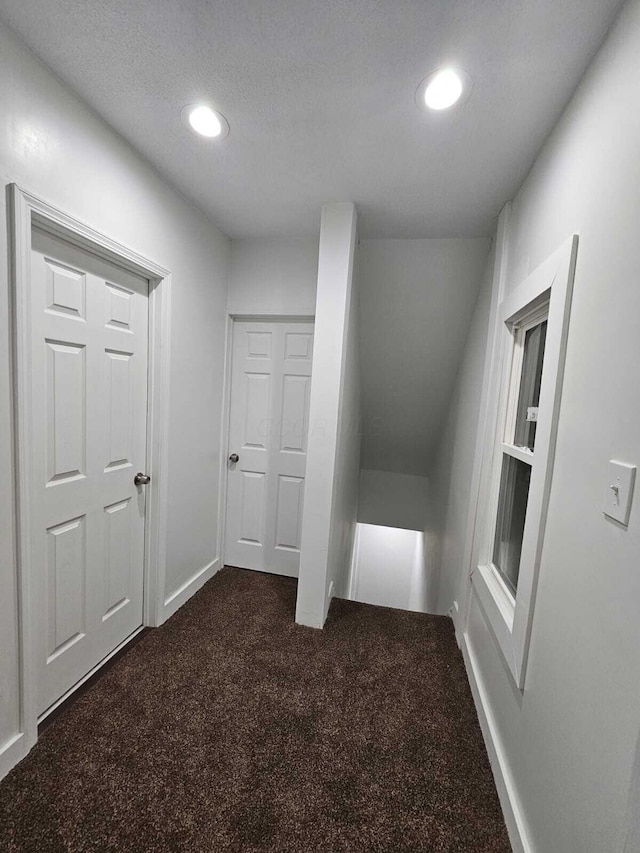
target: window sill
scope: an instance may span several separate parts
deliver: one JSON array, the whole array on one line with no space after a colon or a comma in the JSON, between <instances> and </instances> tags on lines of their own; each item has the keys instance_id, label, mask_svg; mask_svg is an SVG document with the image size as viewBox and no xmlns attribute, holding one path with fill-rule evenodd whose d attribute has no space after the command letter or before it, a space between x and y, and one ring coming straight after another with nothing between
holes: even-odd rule
<instances>
[{"instance_id":1,"label":"window sill","mask_svg":"<svg viewBox=\"0 0 640 853\"><path fill-rule=\"evenodd\" d=\"M472 575L472 584L484 611L490 626L507 663L509 670L517 685L519 680L516 666L513 630L515 615L515 601L493 565L477 566Z\"/></svg>"}]
</instances>

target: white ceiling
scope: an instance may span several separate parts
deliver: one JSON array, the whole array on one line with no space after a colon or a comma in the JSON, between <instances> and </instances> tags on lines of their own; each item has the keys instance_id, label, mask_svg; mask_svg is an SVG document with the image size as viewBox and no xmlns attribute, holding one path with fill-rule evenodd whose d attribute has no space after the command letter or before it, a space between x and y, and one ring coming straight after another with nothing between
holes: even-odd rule
<instances>
[{"instance_id":1,"label":"white ceiling","mask_svg":"<svg viewBox=\"0 0 640 853\"><path fill-rule=\"evenodd\" d=\"M543 140L560 113L621 4L616 0L178 0L0 0L0 15L44 61L231 237L317 234L321 203L348 199L357 203L362 237L485 236L503 201L513 196ZM427 73L448 62L464 67L475 79L471 98L459 110L438 114L420 112L413 101L416 86ZM200 141L184 128L179 113L187 103L208 100L230 120L231 134L220 143Z\"/></svg>"}]
</instances>

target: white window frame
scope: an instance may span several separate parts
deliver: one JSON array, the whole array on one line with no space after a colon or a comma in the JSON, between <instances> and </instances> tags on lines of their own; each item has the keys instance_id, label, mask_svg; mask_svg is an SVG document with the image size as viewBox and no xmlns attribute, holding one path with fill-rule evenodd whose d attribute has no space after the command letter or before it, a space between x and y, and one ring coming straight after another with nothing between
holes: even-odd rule
<instances>
[{"instance_id":1,"label":"white window frame","mask_svg":"<svg viewBox=\"0 0 640 853\"><path fill-rule=\"evenodd\" d=\"M472 572L472 584L517 686L522 689L524 684L538 575L553 468L555 445L578 237L574 235L505 298L498 311L498 347L493 372L500 380L495 427L490 436L491 474L486 503L487 512L477 566ZM512 594L493 561L502 466L505 453L531 465L531 476L516 595ZM547 328L534 452L512 445L521 378L526 330L545 320Z\"/></svg>"}]
</instances>

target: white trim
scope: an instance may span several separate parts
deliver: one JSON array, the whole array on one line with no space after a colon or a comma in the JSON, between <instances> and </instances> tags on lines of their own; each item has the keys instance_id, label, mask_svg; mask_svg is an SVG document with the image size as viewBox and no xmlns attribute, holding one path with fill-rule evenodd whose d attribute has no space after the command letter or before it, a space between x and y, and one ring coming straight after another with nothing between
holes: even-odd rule
<instances>
[{"instance_id":1,"label":"white trim","mask_svg":"<svg viewBox=\"0 0 640 853\"><path fill-rule=\"evenodd\" d=\"M25 731L21 731L11 737L5 744L0 747L0 779L7 775L11 769L19 763L26 755L33 744L29 745Z\"/></svg>"},{"instance_id":2,"label":"white trim","mask_svg":"<svg viewBox=\"0 0 640 853\"><path fill-rule=\"evenodd\" d=\"M315 315L297 311L292 311L289 313L285 311L280 311L272 314L264 313L230 313L227 315L232 321L249 322L290 322L315 323Z\"/></svg>"},{"instance_id":3,"label":"white trim","mask_svg":"<svg viewBox=\"0 0 640 853\"><path fill-rule=\"evenodd\" d=\"M536 433L536 463L532 472L527 515L531 514L532 522L525 526L523 549L525 560L518 583L513 631L517 670L516 681L523 688L533 616L533 612L553 471L570 313L578 245L578 236L574 235L548 260L549 265L544 274L549 277L552 267L556 267L551 292L539 406L540 410ZM526 570L526 560L531 560L531 571Z\"/></svg>"},{"instance_id":4,"label":"white trim","mask_svg":"<svg viewBox=\"0 0 640 853\"><path fill-rule=\"evenodd\" d=\"M520 397L522 381L522 373L524 362L526 335L529 330L547 321L549 308L548 301L545 300L541 305L537 305L523 316L516 320L512 319L507 322L510 327L513 338L511 367L509 385L507 393L507 414L505 420L504 441L513 441L516 430L517 411Z\"/></svg>"},{"instance_id":5,"label":"white trim","mask_svg":"<svg viewBox=\"0 0 640 853\"><path fill-rule=\"evenodd\" d=\"M527 464L532 467L534 459L534 453L526 448L502 442L500 445L501 452Z\"/></svg>"},{"instance_id":6,"label":"white trim","mask_svg":"<svg viewBox=\"0 0 640 853\"><path fill-rule=\"evenodd\" d=\"M323 626L326 621L334 594L335 587L334 580L331 580L326 597L325 602L324 616L323 621Z\"/></svg>"},{"instance_id":7,"label":"white trim","mask_svg":"<svg viewBox=\"0 0 640 853\"><path fill-rule=\"evenodd\" d=\"M225 542L226 520L228 477L228 457L231 387L232 352L233 340L234 320L236 315L228 314L225 323L225 345L223 391L222 396L219 463L218 514L218 552L221 565L225 565Z\"/></svg>"},{"instance_id":8,"label":"white trim","mask_svg":"<svg viewBox=\"0 0 640 853\"><path fill-rule=\"evenodd\" d=\"M490 704L488 691L482 678L479 664L468 633L462 633L460 645L482 733L493 773L495 783L512 847L514 853L535 853L514 780L508 762L506 752L501 740L497 723Z\"/></svg>"},{"instance_id":9,"label":"white trim","mask_svg":"<svg viewBox=\"0 0 640 853\"><path fill-rule=\"evenodd\" d=\"M460 613L460 607L457 599L454 599L452 605L447 614L451 619L453 623L456 642L459 648L461 648L462 636Z\"/></svg>"},{"instance_id":10,"label":"white trim","mask_svg":"<svg viewBox=\"0 0 640 853\"><path fill-rule=\"evenodd\" d=\"M220 561L217 556L216 558L204 566L199 570L188 580L166 597L163 603L163 622L171 616L190 598L209 580L220 570Z\"/></svg>"},{"instance_id":11,"label":"white trim","mask_svg":"<svg viewBox=\"0 0 640 853\"><path fill-rule=\"evenodd\" d=\"M549 309L541 309L541 305L546 305L550 303L549 293L562 275L561 264L566 258L567 252L571 253L573 243L577 236L566 241L504 298L500 306L500 319L503 324L510 324L515 327L528 328L547 315Z\"/></svg>"},{"instance_id":12,"label":"white trim","mask_svg":"<svg viewBox=\"0 0 640 853\"><path fill-rule=\"evenodd\" d=\"M147 493L144 578L145 582L144 625L158 625L161 617L163 586L165 576L167 495L166 491L169 363L171 275L169 271L11 183L10 189L12 331L13 335L13 391L15 403L16 513L20 690L19 727L24 736L15 741L22 746L11 751L17 763L37 742L36 663L32 640L33 626L38 618L32 593L30 544L31 540L31 490L30 449L32 445L31 427L30 318L30 267L31 233L34 224L100 257L148 279L150 284L149 414L147 425L148 470L152 477ZM3 762L0 766L2 774L7 764Z\"/></svg>"},{"instance_id":13,"label":"white trim","mask_svg":"<svg viewBox=\"0 0 640 853\"><path fill-rule=\"evenodd\" d=\"M487 431L487 446L492 447L490 484L486 501L481 502L487 507L478 557L478 570L472 573L472 583L482 602L501 650L518 687L523 690L537 582L554 458L555 438L559 409L578 237L574 236L564 244L503 301L499 313L498 332L502 342L496 353L495 376L502 376L493 435ZM522 458L532 469L514 612L512 620L497 589L491 565L496 527L503 452L519 458L510 444L508 449L502 442L510 399L513 395L513 361L514 345L513 330L521 323L525 324L541 313L537 309L548 300L547 333L540 396L540 414L537 427L535 453Z\"/></svg>"},{"instance_id":14,"label":"white trim","mask_svg":"<svg viewBox=\"0 0 640 853\"><path fill-rule=\"evenodd\" d=\"M356 521L352 554L350 568L349 576L347 580L347 586L344 597L352 601L357 600L357 594L358 578L360 562L360 544L362 524Z\"/></svg>"},{"instance_id":15,"label":"white trim","mask_svg":"<svg viewBox=\"0 0 640 853\"><path fill-rule=\"evenodd\" d=\"M15 458L16 518L16 566L18 577L18 632L20 687L19 710L19 730L25 737L16 742L23 748L12 750L11 755L18 762L37 742L37 713L35 679L36 668L33 664L32 639L32 602L29 572L31 547L30 516L28 511L31 476L31 461L28 449L32 446L30 409L31 391L31 374L28 366L31 349L30 326L22 321L22 316L29 299L27 287L29 278L29 252L31 244L31 214L27 199L15 186L10 186L11 220L11 278L14 286L10 290L12 305L13 353L12 389L14 397L15 426L14 449Z\"/></svg>"},{"instance_id":16,"label":"white trim","mask_svg":"<svg viewBox=\"0 0 640 853\"><path fill-rule=\"evenodd\" d=\"M170 413L169 401L171 321L171 275L167 274L163 279L157 279L156 287L151 287L149 297L149 383L148 388L147 465L152 477L147 494L147 522L145 534L145 577L144 624L150 627L156 627L162 624L162 601L165 589L166 569L168 486L168 442Z\"/></svg>"},{"instance_id":17,"label":"white trim","mask_svg":"<svg viewBox=\"0 0 640 853\"><path fill-rule=\"evenodd\" d=\"M240 313L229 312L226 317L225 326L225 348L223 388L221 418L219 468L220 472L219 483L218 527L219 557L222 566L226 565L225 556L225 541L228 483L229 426L230 422L232 362L233 341L236 322L286 322L315 323L315 315L297 311L287 312L280 311L272 314Z\"/></svg>"},{"instance_id":18,"label":"white trim","mask_svg":"<svg viewBox=\"0 0 640 853\"><path fill-rule=\"evenodd\" d=\"M324 628L324 620L321 615L314 611L301 611L296 613L296 624L307 628L311 628L321 630Z\"/></svg>"},{"instance_id":19,"label":"white trim","mask_svg":"<svg viewBox=\"0 0 640 853\"><path fill-rule=\"evenodd\" d=\"M498 645L507 661L509 669L513 674L515 670L515 659L513 653L512 637L515 608L513 598L509 596L504 587L504 583L493 565L480 565L472 575L473 589L482 606L487 618L487 622L491 627Z\"/></svg>"}]
</instances>

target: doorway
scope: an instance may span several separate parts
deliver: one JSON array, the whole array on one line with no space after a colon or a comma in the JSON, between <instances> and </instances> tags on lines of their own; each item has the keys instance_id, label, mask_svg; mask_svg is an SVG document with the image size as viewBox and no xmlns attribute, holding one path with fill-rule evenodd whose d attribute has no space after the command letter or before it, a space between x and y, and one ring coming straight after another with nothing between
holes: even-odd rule
<instances>
[{"instance_id":1,"label":"doorway","mask_svg":"<svg viewBox=\"0 0 640 853\"><path fill-rule=\"evenodd\" d=\"M164 619L167 442L171 272L12 184L9 190L12 219L12 283L14 354L15 454L18 530L18 642L21 686L19 730L0 756L0 776L21 759L37 741L37 724L145 626L160 625Z\"/></svg>"},{"instance_id":2,"label":"doorway","mask_svg":"<svg viewBox=\"0 0 640 853\"><path fill-rule=\"evenodd\" d=\"M36 227L32 229L31 257L31 472L33 589L37 614L38 714L43 713L85 675L143 624L144 545L146 504L148 329L148 281Z\"/></svg>"},{"instance_id":3,"label":"doorway","mask_svg":"<svg viewBox=\"0 0 640 853\"><path fill-rule=\"evenodd\" d=\"M231 368L229 406L225 540L225 561L228 565L294 577L298 577L305 476L314 328L313 322L284 319L236 320L232 323Z\"/></svg>"}]
</instances>

